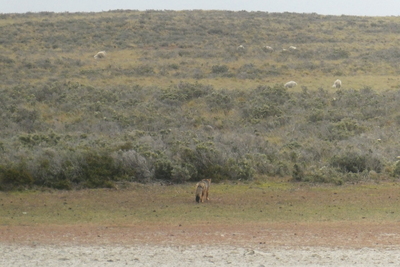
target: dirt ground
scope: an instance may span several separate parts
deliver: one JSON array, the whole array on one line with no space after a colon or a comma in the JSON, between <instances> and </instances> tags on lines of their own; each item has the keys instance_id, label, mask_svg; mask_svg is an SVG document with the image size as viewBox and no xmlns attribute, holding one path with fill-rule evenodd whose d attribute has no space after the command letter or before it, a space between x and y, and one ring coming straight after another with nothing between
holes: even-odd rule
<instances>
[{"instance_id":1,"label":"dirt ground","mask_svg":"<svg viewBox=\"0 0 400 267\"><path fill-rule=\"evenodd\" d=\"M65 244L80 245L133 245L137 244L160 245L211 245L209 244L248 246L262 246L266 247L277 246L293 247L304 246L314 246L356 248L372 247L400 246L400 224L395 222L381 223L331 222L305 223L300 224L286 223L246 224L213 225L209 224L191 225L143 225L115 226L81 225L63 225L54 226L50 225L28 226L0 226L0 234L2 243L13 243L29 245L34 244L59 245Z\"/></svg>"},{"instance_id":2,"label":"dirt ground","mask_svg":"<svg viewBox=\"0 0 400 267\"><path fill-rule=\"evenodd\" d=\"M293 223L238 224L218 225L205 224L195 225L139 225L117 226L81 225L0 226L0 251L3 256L0 260L0 266L154 266L318 266L384 266L400 264L400 225L395 222L318 222L297 224Z\"/></svg>"}]
</instances>

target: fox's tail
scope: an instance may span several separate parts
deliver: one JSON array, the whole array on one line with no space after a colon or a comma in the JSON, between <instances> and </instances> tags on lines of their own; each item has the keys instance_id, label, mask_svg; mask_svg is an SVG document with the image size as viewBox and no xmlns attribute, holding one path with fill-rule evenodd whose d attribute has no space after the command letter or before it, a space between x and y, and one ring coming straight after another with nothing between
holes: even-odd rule
<instances>
[{"instance_id":1,"label":"fox's tail","mask_svg":"<svg viewBox=\"0 0 400 267\"><path fill-rule=\"evenodd\" d=\"M203 189L201 185L198 185L196 189L196 202L198 202L199 204L201 196Z\"/></svg>"}]
</instances>

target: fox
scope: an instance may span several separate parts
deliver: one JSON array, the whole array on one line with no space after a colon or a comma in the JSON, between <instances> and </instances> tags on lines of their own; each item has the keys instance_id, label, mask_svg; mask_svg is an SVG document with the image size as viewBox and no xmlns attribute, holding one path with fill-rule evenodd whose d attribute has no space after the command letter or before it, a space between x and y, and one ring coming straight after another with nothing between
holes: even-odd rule
<instances>
[{"instance_id":1,"label":"fox","mask_svg":"<svg viewBox=\"0 0 400 267\"><path fill-rule=\"evenodd\" d=\"M196 188L195 199L197 203L204 202L204 199L209 200L208 193L209 195L209 188L211 183L211 179L203 179L203 180L199 182L196 184Z\"/></svg>"}]
</instances>

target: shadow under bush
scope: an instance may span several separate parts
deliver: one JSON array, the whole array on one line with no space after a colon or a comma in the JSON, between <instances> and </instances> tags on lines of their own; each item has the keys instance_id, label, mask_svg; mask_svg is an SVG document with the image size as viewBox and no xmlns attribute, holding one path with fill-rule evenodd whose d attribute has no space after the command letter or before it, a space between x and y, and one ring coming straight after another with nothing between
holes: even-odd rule
<instances>
[{"instance_id":1,"label":"shadow under bush","mask_svg":"<svg viewBox=\"0 0 400 267\"><path fill-rule=\"evenodd\" d=\"M83 181L78 181L83 183L84 187L93 188L105 187L106 188L113 188L114 186L113 181L116 181L121 175L120 169L115 165L112 157L106 152L94 152L90 151L84 155L83 160L81 167L82 175L81 177Z\"/></svg>"},{"instance_id":2,"label":"shadow under bush","mask_svg":"<svg viewBox=\"0 0 400 267\"><path fill-rule=\"evenodd\" d=\"M336 155L331 158L330 162L331 166L337 168L340 172L345 173L360 173L367 170L368 171L372 170L380 174L384 166L382 162L377 158L372 156L366 155L361 155L354 152L350 152L350 153L342 155Z\"/></svg>"},{"instance_id":3,"label":"shadow under bush","mask_svg":"<svg viewBox=\"0 0 400 267\"><path fill-rule=\"evenodd\" d=\"M6 190L4 191L11 190L29 188L31 187L34 181L34 180L32 176L24 167L25 166L6 167L0 166L0 190Z\"/></svg>"}]
</instances>

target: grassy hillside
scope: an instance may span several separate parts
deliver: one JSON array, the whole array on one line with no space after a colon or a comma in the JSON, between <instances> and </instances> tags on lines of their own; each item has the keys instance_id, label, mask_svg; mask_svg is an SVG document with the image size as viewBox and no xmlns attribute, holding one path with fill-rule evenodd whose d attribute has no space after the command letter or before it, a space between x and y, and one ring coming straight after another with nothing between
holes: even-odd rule
<instances>
[{"instance_id":1,"label":"grassy hillside","mask_svg":"<svg viewBox=\"0 0 400 267\"><path fill-rule=\"evenodd\" d=\"M196 181L210 176L214 181L262 179L281 175L299 181L343 183L369 179L396 179L400 173L400 167L397 163L400 117L399 109L400 37L400 17L323 16L314 14L212 11L113 11L98 13L36 13L0 15L1 80L0 91L0 189L5 190L35 185L59 188L112 187L118 182L132 181L147 182L158 180L173 182ZM282 85L291 79L298 83L297 88L287 89ZM92 57L101 49L107 52L106 58L96 60ZM338 77L344 85L339 91L330 87ZM274 47L274 52L263 50L265 44ZM294 45L296 50L282 51ZM236 49L243 44L244 50Z\"/></svg>"}]
</instances>

